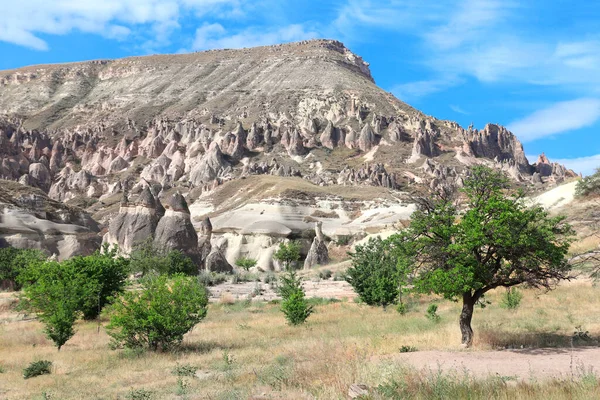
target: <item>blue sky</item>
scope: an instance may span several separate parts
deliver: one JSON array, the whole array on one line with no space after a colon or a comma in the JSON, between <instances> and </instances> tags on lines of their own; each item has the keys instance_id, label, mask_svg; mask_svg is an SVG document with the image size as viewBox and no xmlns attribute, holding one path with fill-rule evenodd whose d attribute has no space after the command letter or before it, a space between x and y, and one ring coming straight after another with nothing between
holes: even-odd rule
<instances>
[{"instance_id":1,"label":"blue sky","mask_svg":"<svg viewBox=\"0 0 600 400\"><path fill-rule=\"evenodd\" d=\"M534 158L541 152L587 175L600 165L600 1L531 0L527 1L497 0L358 0L306 1L270 0L22 0L18 2L0 0L2 15L0 26L0 70L28 65L162 53L186 52L216 48L236 48L279 43L320 37L338 39L369 62L376 82L401 99L430 115L481 128L488 122L500 123L509 127L524 143L526 153Z\"/></svg>"}]
</instances>

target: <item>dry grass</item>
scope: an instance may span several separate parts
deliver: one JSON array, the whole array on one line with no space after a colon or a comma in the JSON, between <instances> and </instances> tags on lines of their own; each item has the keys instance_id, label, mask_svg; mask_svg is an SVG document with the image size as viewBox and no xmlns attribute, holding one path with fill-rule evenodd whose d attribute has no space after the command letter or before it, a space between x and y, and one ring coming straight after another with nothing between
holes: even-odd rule
<instances>
[{"instance_id":1,"label":"dry grass","mask_svg":"<svg viewBox=\"0 0 600 400\"><path fill-rule=\"evenodd\" d=\"M591 398L599 393L597 380L586 386L575 382L509 386L499 381L463 380L445 377L428 377L384 360L389 355L398 354L401 346L412 346L420 350L461 351L457 320L459 304L445 301L438 302L441 322L435 323L423 317L432 297L410 300L410 312L402 317L393 309L384 310L350 302L337 302L316 306L316 312L303 327L288 327L276 304L254 303L212 304L206 319L187 335L180 351L172 354L144 353L109 349L109 339L103 328L93 323L78 323L76 335L58 352L43 336L40 323L33 321L7 322L0 326L0 366L5 370L0 376L0 399L31 399L45 392L59 399L125 398L132 388L151 391L156 399L244 399L263 394L273 399L302 398L342 399L352 383L363 382L372 387L385 384L382 390L391 390L387 395L378 394L373 398L390 398L392 392L402 394L409 390L416 398L463 398L462 393L474 393L468 398ZM549 293L525 289L521 308L511 312L500 307L501 291L491 293L487 298L493 303L482 310L478 309L474 318L476 337L473 351L504 347L570 345L574 330L579 326L593 337L600 335L600 291L585 280L568 283ZM27 380L21 378L22 369L39 358L54 362L53 374ZM205 378L189 377L180 378L170 373L177 363L196 366ZM436 386L445 382L445 397L435 396ZM397 387L388 381L390 377L412 385Z\"/></svg>"}]
</instances>

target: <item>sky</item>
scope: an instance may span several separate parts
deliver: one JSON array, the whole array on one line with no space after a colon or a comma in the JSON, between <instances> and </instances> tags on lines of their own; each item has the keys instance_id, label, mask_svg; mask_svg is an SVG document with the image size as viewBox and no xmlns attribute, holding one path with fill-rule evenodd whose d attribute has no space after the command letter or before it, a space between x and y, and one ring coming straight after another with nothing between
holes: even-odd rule
<instances>
[{"instance_id":1,"label":"sky","mask_svg":"<svg viewBox=\"0 0 600 400\"><path fill-rule=\"evenodd\" d=\"M441 0L433 1L411 0L104 0L0 0L0 69L11 69L27 65L101 59L161 53L178 53L220 48L240 48L318 38L337 39L370 63L373 76L379 86L429 115L482 129L488 122L506 125L522 142L532 163L542 151L553 161L558 161L586 175L600 165L600 2L583 0Z\"/></svg>"}]
</instances>

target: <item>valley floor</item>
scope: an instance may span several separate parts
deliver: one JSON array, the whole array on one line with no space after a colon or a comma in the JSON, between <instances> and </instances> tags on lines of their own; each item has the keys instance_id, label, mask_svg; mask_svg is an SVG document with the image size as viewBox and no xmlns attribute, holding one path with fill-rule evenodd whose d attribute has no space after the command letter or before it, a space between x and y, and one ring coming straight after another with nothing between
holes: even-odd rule
<instances>
[{"instance_id":1,"label":"valley floor","mask_svg":"<svg viewBox=\"0 0 600 400\"><path fill-rule=\"evenodd\" d=\"M214 302L210 306L207 318L186 336L182 348L174 353L148 353L111 349L102 323L78 323L76 335L59 352L44 337L41 324L32 319L24 319L12 311L0 309L0 399L248 399L345 399L351 384L365 384L372 399L405 398L436 399L588 399L600 397L600 384L596 375L600 368L600 351L597 340L600 334L600 289L585 280L576 280L550 292L523 289L524 297L520 307L512 312L501 307L502 290L490 293L486 308L477 309L473 320L476 339L472 350L461 349L458 325L459 304L425 297L408 300L409 312L402 316L394 309L372 308L352 300L336 301L314 298L315 312L303 327L291 327L286 324L277 304L261 301ZM52 374L24 380L21 372L31 361L46 359L53 362ZM439 306L440 322L425 318L426 307L435 300ZM187 366L198 368L194 375L176 376L171 371Z\"/></svg>"}]
</instances>

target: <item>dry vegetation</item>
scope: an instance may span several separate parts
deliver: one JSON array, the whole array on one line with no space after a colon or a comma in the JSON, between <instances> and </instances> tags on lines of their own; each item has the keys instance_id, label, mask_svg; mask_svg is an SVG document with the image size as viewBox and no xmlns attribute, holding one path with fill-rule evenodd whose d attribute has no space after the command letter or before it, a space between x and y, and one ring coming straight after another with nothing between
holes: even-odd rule
<instances>
[{"instance_id":1,"label":"dry vegetation","mask_svg":"<svg viewBox=\"0 0 600 400\"><path fill-rule=\"evenodd\" d=\"M291 399L313 398L324 399L344 398L351 384L359 382L375 388L373 398L389 398L398 393L418 398L522 398L526 399L599 398L600 390L597 378L590 373L553 380L511 382L503 377L473 378L458 370L456 375L416 371L398 361L401 346L413 346L417 351L430 350L460 351L460 336L457 324L459 304L439 301L440 323L435 323L424 317L425 311L432 298L422 298L409 303L409 313L401 317L394 309L383 310L351 302L321 301L306 325L301 327L288 327L276 304L225 301L210 306L208 318L187 335L182 349L174 354L146 353L109 349L109 337L94 323L78 323L76 336L59 352L43 336L40 323L32 320L17 321L5 319L0 329L0 398L9 399L52 398L69 399L92 399L141 398L146 393L157 399L234 399L238 398ZM520 309L510 311L500 307L502 291L493 292L488 298L491 303L485 310L477 310L474 320L476 339L472 352L502 348L565 346L598 344L594 342L572 340L577 329L587 331L592 338L600 336L600 290L587 281L579 280L562 286L550 293L526 290ZM31 361L47 359L54 363L53 374L24 380L21 372ZM178 365L198 367L196 376L177 377L170 372Z\"/></svg>"}]
</instances>

